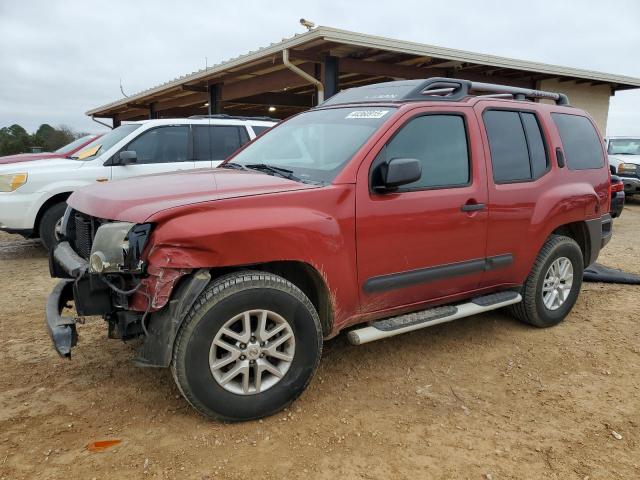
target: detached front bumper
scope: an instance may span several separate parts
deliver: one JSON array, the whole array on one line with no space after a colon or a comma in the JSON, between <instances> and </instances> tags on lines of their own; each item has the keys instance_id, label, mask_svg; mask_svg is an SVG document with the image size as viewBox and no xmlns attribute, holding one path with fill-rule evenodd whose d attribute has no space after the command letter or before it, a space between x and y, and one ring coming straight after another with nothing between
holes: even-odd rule
<instances>
[{"instance_id":1,"label":"detached front bumper","mask_svg":"<svg viewBox=\"0 0 640 480\"><path fill-rule=\"evenodd\" d=\"M71 356L71 348L76 345L77 341L76 322L75 318L67 317L63 317L61 313L67 303L73 299L73 280L63 280L58 283L49 296L46 304L45 313L45 318L48 331L56 350L60 356L67 358Z\"/></svg>"},{"instance_id":2,"label":"detached front bumper","mask_svg":"<svg viewBox=\"0 0 640 480\"><path fill-rule=\"evenodd\" d=\"M74 288L77 282L85 273L88 266L87 262L75 253L68 242L60 242L50 256L50 270L52 277L64 278L56 286L48 297L45 309L45 319L48 331L56 350L62 357L69 358L71 354L71 349L77 344L76 319L60 315L68 302L74 301Z\"/></svg>"}]
</instances>

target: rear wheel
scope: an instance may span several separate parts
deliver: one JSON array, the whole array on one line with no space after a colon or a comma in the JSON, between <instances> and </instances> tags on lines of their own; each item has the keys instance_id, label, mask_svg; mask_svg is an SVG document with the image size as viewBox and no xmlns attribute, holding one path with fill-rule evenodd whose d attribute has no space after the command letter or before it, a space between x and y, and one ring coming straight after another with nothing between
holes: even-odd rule
<instances>
[{"instance_id":1,"label":"rear wheel","mask_svg":"<svg viewBox=\"0 0 640 480\"><path fill-rule=\"evenodd\" d=\"M182 325L176 339L172 364L172 372L179 389L190 404L204 415L227 421L240 421L264 417L285 408L303 392L315 372L321 356L322 332L318 315L310 301L301 290L283 278L266 272L245 271L228 275L217 280L201 294Z\"/></svg>"},{"instance_id":2,"label":"rear wheel","mask_svg":"<svg viewBox=\"0 0 640 480\"><path fill-rule=\"evenodd\" d=\"M60 225L66 209L66 202L60 202L49 207L44 213L41 218L39 228L39 235L42 243L47 250L51 250L57 242L57 229Z\"/></svg>"},{"instance_id":3,"label":"rear wheel","mask_svg":"<svg viewBox=\"0 0 640 480\"><path fill-rule=\"evenodd\" d=\"M516 318L526 323L539 327L549 327L560 323L568 314L574 306L581 288L584 265L582 251L574 240L566 236L552 235L547 241L541 250L531 271L522 289L523 301L511 307L512 312Z\"/></svg>"}]
</instances>

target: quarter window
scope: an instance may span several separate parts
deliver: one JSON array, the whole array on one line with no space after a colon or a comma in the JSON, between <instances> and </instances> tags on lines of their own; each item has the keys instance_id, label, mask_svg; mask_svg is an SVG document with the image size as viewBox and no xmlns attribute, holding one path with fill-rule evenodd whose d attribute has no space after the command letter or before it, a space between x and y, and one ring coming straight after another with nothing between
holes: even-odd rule
<instances>
[{"instance_id":1,"label":"quarter window","mask_svg":"<svg viewBox=\"0 0 640 480\"><path fill-rule=\"evenodd\" d=\"M552 113L552 117L558 129L561 139L567 163L569 169L574 170L592 169L601 168L604 160L602 146L597 133L592 123L585 117L568 114Z\"/></svg>"},{"instance_id":2,"label":"quarter window","mask_svg":"<svg viewBox=\"0 0 640 480\"><path fill-rule=\"evenodd\" d=\"M423 115L410 120L393 138L387 145L385 156L388 161L394 158L414 158L420 160L422 167L422 175L419 180L402 188L404 190L433 188L438 187L468 185L470 178L470 169L466 131L463 117L459 115Z\"/></svg>"},{"instance_id":3,"label":"quarter window","mask_svg":"<svg viewBox=\"0 0 640 480\"><path fill-rule=\"evenodd\" d=\"M137 164L182 162L187 161L188 157L189 133L189 126L170 126L154 128L142 133L139 137L133 140L124 150L137 151Z\"/></svg>"},{"instance_id":4,"label":"quarter window","mask_svg":"<svg viewBox=\"0 0 640 480\"><path fill-rule=\"evenodd\" d=\"M233 153L241 146L249 140L245 127L236 126L212 125L210 126L194 126L194 156L196 161L201 160L224 160Z\"/></svg>"},{"instance_id":5,"label":"quarter window","mask_svg":"<svg viewBox=\"0 0 640 480\"><path fill-rule=\"evenodd\" d=\"M548 159L540 127L535 115L528 112L490 110L482 114L489 142L492 164L493 176L495 183L509 183L527 181L538 178L546 172L549 166Z\"/></svg>"}]
</instances>

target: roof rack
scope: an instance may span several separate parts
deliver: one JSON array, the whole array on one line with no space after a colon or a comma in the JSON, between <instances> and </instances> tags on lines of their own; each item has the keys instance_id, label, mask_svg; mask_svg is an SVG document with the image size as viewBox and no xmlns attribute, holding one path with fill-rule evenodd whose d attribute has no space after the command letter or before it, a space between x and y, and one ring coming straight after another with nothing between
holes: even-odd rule
<instances>
[{"instance_id":1,"label":"roof rack","mask_svg":"<svg viewBox=\"0 0 640 480\"><path fill-rule=\"evenodd\" d=\"M279 122L281 120L266 116L236 116L225 114L213 114L211 115L193 115L187 118L192 119L221 119L244 120L267 121Z\"/></svg>"},{"instance_id":2,"label":"roof rack","mask_svg":"<svg viewBox=\"0 0 640 480\"><path fill-rule=\"evenodd\" d=\"M327 100L323 105L333 105L343 103L354 103L378 101L400 102L405 101L459 101L471 95L499 98L512 98L518 100L544 99L553 100L558 105L570 105L566 94L510 86L470 81L465 79L435 77L424 80L415 80L395 81L369 85L345 90Z\"/></svg>"}]
</instances>

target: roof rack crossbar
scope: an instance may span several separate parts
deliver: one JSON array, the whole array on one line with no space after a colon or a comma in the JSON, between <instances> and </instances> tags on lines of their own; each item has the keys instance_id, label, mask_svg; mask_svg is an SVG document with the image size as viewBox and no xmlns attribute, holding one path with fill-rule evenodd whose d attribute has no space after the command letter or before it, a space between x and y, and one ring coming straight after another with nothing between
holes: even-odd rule
<instances>
[{"instance_id":1,"label":"roof rack crossbar","mask_svg":"<svg viewBox=\"0 0 640 480\"><path fill-rule=\"evenodd\" d=\"M544 99L553 100L558 105L569 105L568 97L564 94L560 93L503 85L477 82L461 79L434 77L426 80L419 84L404 96L403 100L424 100L427 96L431 100L439 100L456 101L468 96L473 93L485 93L490 95L483 95L484 96L510 95L517 100L534 99Z\"/></svg>"}]
</instances>

